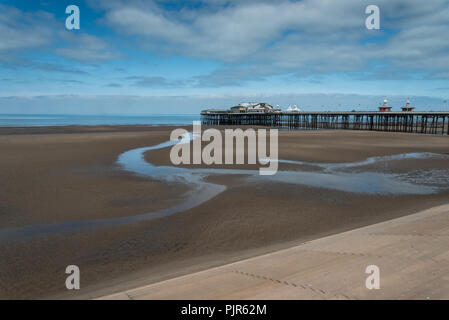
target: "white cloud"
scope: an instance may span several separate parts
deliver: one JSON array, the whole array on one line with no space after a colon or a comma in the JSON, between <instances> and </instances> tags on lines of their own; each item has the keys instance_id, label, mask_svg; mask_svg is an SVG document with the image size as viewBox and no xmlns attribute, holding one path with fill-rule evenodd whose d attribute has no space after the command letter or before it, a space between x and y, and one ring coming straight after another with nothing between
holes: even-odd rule
<instances>
[{"instance_id":1,"label":"white cloud","mask_svg":"<svg viewBox=\"0 0 449 320\"><path fill-rule=\"evenodd\" d=\"M45 11L25 12L13 7L0 5L0 61L11 66L15 66L23 63L29 67L43 65L42 63L29 61L25 62L17 58L12 57L10 53L14 53L36 48L48 50L55 43L61 46L55 50L55 53L70 59L86 62L91 62L115 58L119 56L108 46L106 42L94 36L84 33L75 33L65 30L63 24L57 21L53 15Z\"/></svg>"},{"instance_id":2,"label":"white cloud","mask_svg":"<svg viewBox=\"0 0 449 320\"><path fill-rule=\"evenodd\" d=\"M49 71L64 72L83 70L87 62L97 62L121 57L112 44L123 43L145 49L156 55L179 55L221 62L221 66L215 71L188 79L185 75L183 81L146 75L134 80L133 85L149 87L214 86L240 86L249 81L263 81L274 75L296 75L300 77L323 75L340 72L357 79L363 76L370 79L404 79L421 76L431 79L449 79L449 43L446 39L449 32L449 6L447 0L376 0L381 12L381 31L365 30L365 7L373 2L369 0L308 0L296 1L280 0L276 1L262 0L217 0L181 2L173 0L102 0L96 1L91 0L90 4L105 14L101 21L115 30L122 38L101 38L81 32L68 32L62 28L63 23L46 12L24 12L11 7L0 5L0 63L13 67L32 68ZM46 47L50 51L71 60L69 65L56 65L47 62L22 60L15 53L30 49Z\"/></svg>"},{"instance_id":3,"label":"white cloud","mask_svg":"<svg viewBox=\"0 0 449 320\"><path fill-rule=\"evenodd\" d=\"M336 6L329 0L314 1L307 0L300 2L243 2L230 7L212 11L192 10L184 10L174 13L160 9L155 11L154 6L144 8L140 5L113 6L106 14L106 22L118 31L133 35L142 36L150 41L149 48L152 42L159 47L163 41L169 50L198 57L217 59L225 61L237 61L257 53L273 41L277 41L288 30L317 36L321 34L357 27L363 24L362 10L360 5L342 6ZM360 6L359 15L347 14L354 11ZM341 18L346 14L346 18Z\"/></svg>"},{"instance_id":4,"label":"white cloud","mask_svg":"<svg viewBox=\"0 0 449 320\"><path fill-rule=\"evenodd\" d=\"M56 53L67 58L84 62L92 62L111 59L120 57L120 55L113 51L106 42L94 36L86 34L74 34L69 32L63 31L60 36L66 41L67 45L63 47L56 49L55 52Z\"/></svg>"},{"instance_id":5,"label":"white cloud","mask_svg":"<svg viewBox=\"0 0 449 320\"><path fill-rule=\"evenodd\" d=\"M164 4L170 1L140 2L107 1L106 9L105 21L119 32L137 37L142 46L154 53L178 54L221 61L233 67L251 65L262 68L275 66L285 71L326 73L339 72L350 72L367 68L376 61L403 68L408 68L431 75L436 73L443 75L449 71L448 46L445 35L449 34L449 7L446 0L429 0L425 2L414 0L378 0L376 4L381 8L381 31L365 30L365 8L371 1L335 0L313 0L293 1L282 0L278 1L213 1L203 5L172 10Z\"/></svg>"},{"instance_id":6,"label":"white cloud","mask_svg":"<svg viewBox=\"0 0 449 320\"><path fill-rule=\"evenodd\" d=\"M53 16L45 12L37 12L33 14L22 12L18 9L0 4L0 54L23 49L41 47L49 44L53 41L54 33L52 27L54 20Z\"/></svg>"}]
</instances>

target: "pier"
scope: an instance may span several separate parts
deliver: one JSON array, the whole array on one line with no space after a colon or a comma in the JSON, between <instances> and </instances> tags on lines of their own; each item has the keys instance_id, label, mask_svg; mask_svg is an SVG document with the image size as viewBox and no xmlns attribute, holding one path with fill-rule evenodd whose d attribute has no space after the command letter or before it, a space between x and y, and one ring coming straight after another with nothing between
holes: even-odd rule
<instances>
[{"instance_id":1,"label":"pier","mask_svg":"<svg viewBox=\"0 0 449 320\"><path fill-rule=\"evenodd\" d=\"M381 112L377 111L369 112L257 112L235 112L223 110L205 110L201 112L201 121L203 125L215 125L262 126L293 129L313 130L324 129L365 130L377 131L396 132L432 134L449 135L449 112Z\"/></svg>"}]
</instances>

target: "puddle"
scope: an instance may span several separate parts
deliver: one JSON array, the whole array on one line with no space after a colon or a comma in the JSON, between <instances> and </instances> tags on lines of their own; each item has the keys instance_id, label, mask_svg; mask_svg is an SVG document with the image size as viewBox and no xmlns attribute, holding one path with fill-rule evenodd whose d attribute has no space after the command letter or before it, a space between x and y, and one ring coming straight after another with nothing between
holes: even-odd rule
<instances>
[{"instance_id":1,"label":"puddle","mask_svg":"<svg viewBox=\"0 0 449 320\"><path fill-rule=\"evenodd\" d=\"M302 161L286 160L278 160L279 163L283 163L313 167L322 169L326 171L334 171L340 169L356 168L375 164L379 164L409 159L447 159L449 162L449 156L444 154L439 154L424 152L422 153L409 153L399 154L384 156L370 157L364 160L356 162L332 163L322 163Z\"/></svg>"},{"instance_id":2,"label":"puddle","mask_svg":"<svg viewBox=\"0 0 449 320\"><path fill-rule=\"evenodd\" d=\"M292 164L313 166L321 168L322 172L294 171L278 171L274 176L259 176L259 170L192 168L169 166L155 166L145 160L144 155L148 151L166 148L174 145L177 141L169 141L154 146L135 149L122 153L116 163L121 166L123 170L153 179L174 183L188 184L190 190L183 195L184 199L181 203L166 209L148 213L118 218L89 220L36 225L13 228L0 229L0 242L11 241L21 241L43 236L59 233L83 230L92 231L101 228L117 226L160 218L182 212L195 207L215 197L226 190L225 186L204 181L204 178L210 175L247 175L246 179L253 181L269 181L331 189L348 192L369 194L392 195L415 194L430 194L449 189L449 172L444 170L445 176L441 177L441 172L435 173L430 170L421 170L415 177L422 177L414 179L413 173L404 175L398 174L374 172L346 172L345 169L360 167L381 162L396 161L413 158L418 159L425 159L437 157L449 157L445 155L439 155L428 153L413 153L380 157L373 157L359 162L341 163L321 163L285 160L278 161ZM183 137L182 141L187 144L192 138L192 134Z\"/></svg>"}]
</instances>

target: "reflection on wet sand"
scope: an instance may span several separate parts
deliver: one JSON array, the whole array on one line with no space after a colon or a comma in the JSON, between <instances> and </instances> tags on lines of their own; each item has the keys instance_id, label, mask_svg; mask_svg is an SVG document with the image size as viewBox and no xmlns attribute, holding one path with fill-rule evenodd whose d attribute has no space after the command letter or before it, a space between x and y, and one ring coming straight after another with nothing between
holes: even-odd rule
<instances>
[{"instance_id":1,"label":"reflection on wet sand","mask_svg":"<svg viewBox=\"0 0 449 320\"><path fill-rule=\"evenodd\" d=\"M447 170L440 171L436 174L431 170L420 170L420 175L387 173L379 172L359 171L355 172L347 170L383 162L400 161L408 159L426 159L440 157L449 157L445 155L426 153L412 153L380 157L372 157L360 162L340 163L320 163L285 160L278 161L296 165L305 165L318 167L322 171L314 172L294 170L286 171L278 171L276 175L270 176L260 176L258 170L195 168L196 169L171 166L155 166L145 160L144 155L148 151L166 148L178 143L178 141L169 141L154 146L134 149L125 152L120 155L117 162L124 170L142 176L171 183L181 183L189 185L190 190L183 195L183 201L179 204L159 211L124 217L107 219L99 219L35 225L21 227L0 229L0 242L15 241L20 241L58 233L82 230L94 230L100 228L117 226L169 216L195 207L215 197L227 189L223 185L205 182L204 178L210 175L247 175L250 181L273 181L283 183L306 185L312 187L325 188L355 193L400 195L401 194L428 194L440 192L449 188L449 174ZM188 135L183 138L182 143L190 143L192 136Z\"/></svg>"}]
</instances>

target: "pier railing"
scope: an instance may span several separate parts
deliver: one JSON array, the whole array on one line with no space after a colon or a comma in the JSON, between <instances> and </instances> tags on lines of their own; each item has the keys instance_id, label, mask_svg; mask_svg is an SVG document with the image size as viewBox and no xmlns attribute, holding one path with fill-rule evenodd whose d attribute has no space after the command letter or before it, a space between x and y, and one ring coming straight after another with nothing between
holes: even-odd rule
<instances>
[{"instance_id":1,"label":"pier railing","mask_svg":"<svg viewBox=\"0 0 449 320\"><path fill-rule=\"evenodd\" d=\"M221 112L211 112L206 110L201 113L201 120L203 125L228 125L251 126L264 126L284 128L309 130L326 129L367 130L377 131L402 132L432 134L444 134L449 135L449 112L284 112L262 113L243 113Z\"/></svg>"}]
</instances>

